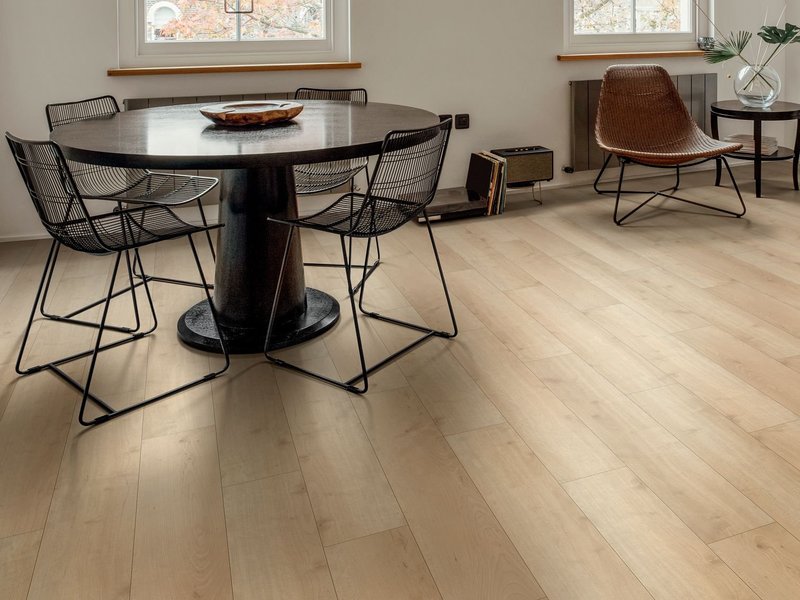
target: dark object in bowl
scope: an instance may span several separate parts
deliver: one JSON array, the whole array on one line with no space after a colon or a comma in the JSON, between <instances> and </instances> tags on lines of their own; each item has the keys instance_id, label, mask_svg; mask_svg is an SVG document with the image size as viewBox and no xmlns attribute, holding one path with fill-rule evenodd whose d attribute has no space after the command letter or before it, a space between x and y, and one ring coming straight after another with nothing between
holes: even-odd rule
<instances>
[{"instance_id":1,"label":"dark object in bowl","mask_svg":"<svg viewBox=\"0 0 800 600\"><path fill-rule=\"evenodd\" d=\"M199 112L218 125L229 126L243 126L266 125L290 120L298 115L304 108L301 103L286 101L241 101L220 103L201 107Z\"/></svg>"}]
</instances>

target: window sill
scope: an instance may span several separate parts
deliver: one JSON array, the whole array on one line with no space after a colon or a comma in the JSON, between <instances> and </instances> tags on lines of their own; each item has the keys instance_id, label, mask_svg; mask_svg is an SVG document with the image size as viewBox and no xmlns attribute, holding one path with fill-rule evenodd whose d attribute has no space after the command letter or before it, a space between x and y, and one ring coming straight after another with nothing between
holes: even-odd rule
<instances>
[{"instance_id":1,"label":"window sill","mask_svg":"<svg viewBox=\"0 0 800 600\"><path fill-rule=\"evenodd\" d=\"M593 53L575 54L561 54L557 55L557 60L564 62L594 60L623 59L651 59L674 58L703 57L705 53L701 50L680 50L676 51L662 51L628 52Z\"/></svg>"},{"instance_id":2,"label":"window sill","mask_svg":"<svg viewBox=\"0 0 800 600\"><path fill-rule=\"evenodd\" d=\"M344 69L359 69L363 66L361 62L321 62L319 63L290 63L230 65L183 66L161 67L110 68L107 72L107 76L138 76L161 75L174 75L220 73L256 72L265 71L290 71Z\"/></svg>"}]
</instances>

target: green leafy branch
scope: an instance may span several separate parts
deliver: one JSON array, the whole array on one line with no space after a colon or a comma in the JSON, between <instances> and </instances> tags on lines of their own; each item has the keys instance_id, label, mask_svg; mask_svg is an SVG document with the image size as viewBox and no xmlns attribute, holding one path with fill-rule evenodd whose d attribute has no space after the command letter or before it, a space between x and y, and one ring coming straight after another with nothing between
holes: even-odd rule
<instances>
[{"instance_id":1,"label":"green leafy branch","mask_svg":"<svg viewBox=\"0 0 800 600\"><path fill-rule=\"evenodd\" d=\"M768 83L760 71L791 43L800 43L800 27L787 22L783 27L763 25L756 34L766 44L775 46L771 53L762 60L750 61L744 54L747 47L753 36L752 32L746 31L731 32L727 35L722 34L705 11L696 4L697 9L709 22L718 36L711 47L704 51L704 59L711 64L717 64L737 57L746 65L754 69L755 73L751 79L745 87L749 86L758 77Z\"/></svg>"}]
</instances>

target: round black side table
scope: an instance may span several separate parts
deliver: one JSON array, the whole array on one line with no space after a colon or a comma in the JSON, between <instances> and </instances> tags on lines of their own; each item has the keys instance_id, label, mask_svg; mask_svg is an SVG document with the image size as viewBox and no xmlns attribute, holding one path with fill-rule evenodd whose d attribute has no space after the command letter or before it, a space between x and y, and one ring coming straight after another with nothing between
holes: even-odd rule
<instances>
[{"instance_id":1,"label":"round black side table","mask_svg":"<svg viewBox=\"0 0 800 600\"><path fill-rule=\"evenodd\" d=\"M719 117L731 119L752 121L755 150L754 154L739 152L728 155L734 158L754 161L754 176L756 191L756 197L761 198L761 173L762 161L775 161L793 159L793 181L795 190L800 190L798 179L798 164L800 160L800 104L789 102L776 102L768 108L756 108L744 106L737 99L712 103L711 108L711 125L713 138L719 139L718 121ZM763 156L761 150L762 125L763 121L785 121L792 120L797 121L796 135L794 149L780 147L775 154ZM721 175L721 163L717 160L715 185L720 185Z\"/></svg>"}]
</instances>

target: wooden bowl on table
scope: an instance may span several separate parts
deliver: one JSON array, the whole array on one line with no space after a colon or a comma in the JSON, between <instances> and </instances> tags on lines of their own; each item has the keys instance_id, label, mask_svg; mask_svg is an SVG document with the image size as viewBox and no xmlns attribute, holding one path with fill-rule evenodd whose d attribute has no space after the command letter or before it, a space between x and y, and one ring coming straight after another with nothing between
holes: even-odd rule
<instances>
[{"instance_id":1,"label":"wooden bowl on table","mask_svg":"<svg viewBox=\"0 0 800 600\"><path fill-rule=\"evenodd\" d=\"M297 116L303 109L303 105L295 102L285 101L240 101L220 103L201 107L199 112L218 125L239 127L244 126L267 125L287 121Z\"/></svg>"}]
</instances>

